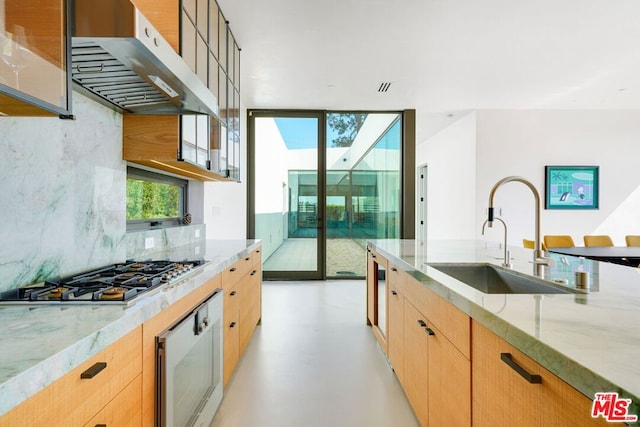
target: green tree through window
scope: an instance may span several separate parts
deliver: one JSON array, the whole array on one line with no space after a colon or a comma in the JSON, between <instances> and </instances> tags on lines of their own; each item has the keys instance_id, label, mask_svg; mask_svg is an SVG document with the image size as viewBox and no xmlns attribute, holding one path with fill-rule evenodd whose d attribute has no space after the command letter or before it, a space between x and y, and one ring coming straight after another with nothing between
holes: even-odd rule
<instances>
[{"instance_id":1,"label":"green tree through window","mask_svg":"<svg viewBox=\"0 0 640 427\"><path fill-rule=\"evenodd\" d=\"M177 218L182 216L181 209L181 197L182 189L180 186L128 177L127 180L127 203L126 210L127 220L163 219L168 218Z\"/></svg>"},{"instance_id":2,"label":"green tree through window","mask_svg":"<svg viewBox=\"0 0 640 427\"><path fill-rule=\"evenodd\" d=\"M366 119L367 115L366 113L331 113L327 115L327 124L337 135L332 138L331 145L334 147L350 147Z\"/></svg>"}]
</instances>

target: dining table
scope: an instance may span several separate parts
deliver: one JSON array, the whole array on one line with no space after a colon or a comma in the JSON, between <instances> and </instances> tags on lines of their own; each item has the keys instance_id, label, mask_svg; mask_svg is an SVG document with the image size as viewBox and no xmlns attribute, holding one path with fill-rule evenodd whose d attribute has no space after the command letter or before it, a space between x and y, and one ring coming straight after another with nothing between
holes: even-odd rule
<instances>
[{"instance_id":1,"label":"dining table","mask_svg":"<svg viewBox=\"0 0 640 427\"><path fill-rule=\"evenodd\" d=\"M548 247L547 251L560 254L586 258L601 261L636 267L640 264L640 247L616 246L594 246L586 247L577 246L573 247Z\"/></svg>"}]
</instances>

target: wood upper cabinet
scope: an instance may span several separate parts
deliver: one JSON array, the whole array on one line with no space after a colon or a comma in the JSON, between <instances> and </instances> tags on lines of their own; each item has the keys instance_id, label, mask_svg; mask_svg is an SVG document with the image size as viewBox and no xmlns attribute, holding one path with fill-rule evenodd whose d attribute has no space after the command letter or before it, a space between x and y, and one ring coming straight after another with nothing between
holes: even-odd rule
<instances>
[{"instance_id":1,"label":"wood upper cabinet","mask_svg":"<svg viewBox=\"0 0 640 427\"><path fill-rule=\"evenodd\" d=\"M191 162L184 157L181 133L181 116L145 115L134 115L128 114L123 116L123 159L128 161L201 181L227 181L227 178L208 169L204 165Z\"/></svg>"},{"instance_id":2,"label":"wood upper cabinet","mask_svg":"<svg viewBox=\"0 0 640 427\"><path fill-rule=\"evenodd\" d=\"M180 52L179 16L180 4L179 0L165 0L161 1L153 0L131 0L138 10L146 17L156 30L158 30L164 39L173 47L176 52Z\"/></svg>"},{"instance_id":3,"label":"wood upper cabinet","mask_svg":"<svg viewBox=\"0 0 640 427\"><path fill-rule=\"evenodd\" d=\"M133 2L177 52L200 80L217 98L218 116L189 115L177 116L137 116L125 115L123 122L123 159L129 161L202 181L240 181L240 93L239 78L240 50L215 0L171 0L160 2L152 0L133 0Z\"/></svg>"},{"instance_id":4,"label":"wood upper cabinet","mask_svg":"<svg viewBox=\"0 0 640 427\"><path fill-rule=\"evenodd\" d=\"M83 363L12 410L0 417L0 427L27 426L83 426L91 420L99 420L98 425L114 415L109 408L117 405L120 412L140 415L140 389L138 385L142 373L141 326L137 328ZM116 425L141 426L140 417L135 415L125 423Z\"/></svg>"},{"instance_id":5,"label":"wood upper cabinet","mask_svg":"<svg viewBox=\"0 0 640 427\"><path fill-rule=\"evenodd\" d=\"M591 415L592 401L486 328L475 321L472 323L473 383L473 427L516 426L528 427L569 426L601 426L608 425L603 418L593 419Z\"/></svg>"},{"instance_id":6,"label":"wood upper cabinet","mask_svg":"<svg viewBox=\"0 0 640 427\"><path fill-rule=\"evenodd\" d=\"M64 116L70 114L71 104L67 75L67 53L69 46L69 40L67 36L66 7L66 0L0 0L0 7L3 12L0 16L0 60L0 114L12 116Z\"/></svg>"}]
</instances>

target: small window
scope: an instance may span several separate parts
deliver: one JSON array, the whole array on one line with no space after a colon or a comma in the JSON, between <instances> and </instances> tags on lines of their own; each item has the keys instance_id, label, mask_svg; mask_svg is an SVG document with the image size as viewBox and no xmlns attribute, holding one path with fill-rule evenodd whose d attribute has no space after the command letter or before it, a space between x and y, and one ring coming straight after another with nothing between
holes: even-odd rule
<instances>
[{"instance_id":1,"label":"small window","mask_svg":"<svg viewBox=\"0 0 640 427\"><path fill-rule=\"evenodd\" d=\"M180 225L186 213L186 198L188 181L132 167L127 167L127 194L126 217L128 230L162 227L168 227Z\"/></svg>"}]
</instances>

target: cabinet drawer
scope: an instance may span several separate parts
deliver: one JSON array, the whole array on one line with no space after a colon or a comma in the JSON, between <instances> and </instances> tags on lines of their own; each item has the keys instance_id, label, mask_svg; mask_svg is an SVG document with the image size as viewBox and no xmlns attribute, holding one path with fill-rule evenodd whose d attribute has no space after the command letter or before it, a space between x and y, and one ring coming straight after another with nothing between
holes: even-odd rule
<instances>
[{"instance_id":1,"label":"cabinet drawer","mask_svg":"<svg viewBox=\"0 0 640 427\"><path fill-rule=\"evenodd\" d=\"M458 349L467 359L470 359L470 327L471 321L469 316L431 290L426 286L404 272L401 272L404 276L403 284L406 298L420 310Z\"/></svg>"},{"instance_id":2,"label":"cabinet drawer","mask_svg":"<svg viewBox=\"0 0 640 427\"><path fill-rule=\"evenodd\" d=\"M240 299L240 355L242 355L249 342L255 328L260 318L261 308L261 282L259 270L255 269L246 275L242 282L242 286L243 292Z\"/></svg>"},{"instance_id":3,"label":"cabinet drawer","mask_svg":"<svg viewBox=\"0 0 640 427\"><path fill-rule=\"evenodd\" d=\"M253 267L253 258L255 255L255 251L253 253L246 255L241 259L225 270L222 275L222 285L225 291L236 285Z\"/></svg>"},{"instance_id":4,"label":"cabinet drawer","mask_svg":"<svg viewBox=\"0 0 640 427\"><path fill-rule=\"evenodd\" d=\"M141 326L137 328L118 341L85 362L8 413L0 419L0 426L16 426L20 425L37 426L78 426L86 423L134 379L142 371L141 344ZM140 396L136 396L139 403Z\"/></svg>"},{"instance_id":5,"label":"cabinet drawer","mask_svg":"<svg viewBox=\"0 0 640 427\"><path fill-rule=\"evenodd\" d=\"M85 427L109 426L126 427L142 427L141 406L140 398L142 387L142 375L138 375L135 379L110 402L95 416L90 421L85 424Z\"/></svg>"}]
</instances>

